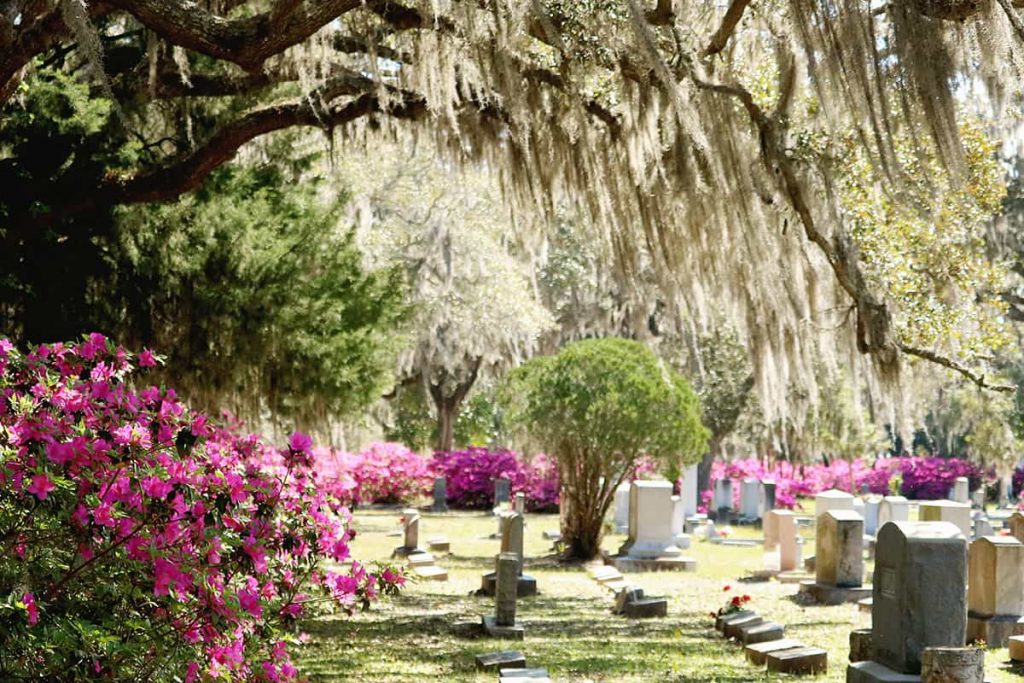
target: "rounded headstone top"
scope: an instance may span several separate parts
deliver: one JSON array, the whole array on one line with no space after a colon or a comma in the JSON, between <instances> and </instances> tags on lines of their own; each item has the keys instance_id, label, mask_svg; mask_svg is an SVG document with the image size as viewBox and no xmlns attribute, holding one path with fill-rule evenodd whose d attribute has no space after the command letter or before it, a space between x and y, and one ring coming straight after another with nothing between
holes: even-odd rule
<instances>
[{"instance_id":1,"label":"rounded headstone top","mask_svg":"<svg viewBox=\"0 0 1024 683\"><path fill-rule=\"evenodd\" d=\"M959 527L950 522L942 521L889 521L881 527L877 535L878 544L882 544L887 537L901 537L911 540L948 541L967 542Z\"/></svg>"},{"instance_id":2,"label":"rounded headstone top","mask_svg":"<svg viewBox=\"0 0 1024 683\"><path fill-rule=\"evenodd\" d=\"M1019 540L1012 536L985 536L977 539L972 542L972 545L976 543L985 543L1000 546L1024 546Z\"/></svg>"},{"instance_id":3,"label":"rounded headstone top","mask_svg":"<svg viewBox=\"0 0 1024 683\"><path fill-rule=\"evenodd\" d=\"M849 493L836 489L830 489L817 494L815 497L820 498L848 499L852 499L854 497Z\"/></svg>"},{"instance_id":4,"label":"rounded headstone top","mask_svg":"<svg viewBox=\"0 0 1024 683\"><path fill-rule=\"evenodd\" d=\"M921 501L918 506L925 507L936 507L959 508L970 508L969 503L962 503L945 499L939 499L935 500Z\"/></svg>"},{"instance_id":5,"label":"rounded headstone top","mask_svg":"<svg viewBox=\"0 0 1024 683\"><path fill-rule=\"evenodd\" d=\"M909 502L907 498L903 496L885 496L882 500L894 503L904 503Z\"/></svg>"}]
</instances>

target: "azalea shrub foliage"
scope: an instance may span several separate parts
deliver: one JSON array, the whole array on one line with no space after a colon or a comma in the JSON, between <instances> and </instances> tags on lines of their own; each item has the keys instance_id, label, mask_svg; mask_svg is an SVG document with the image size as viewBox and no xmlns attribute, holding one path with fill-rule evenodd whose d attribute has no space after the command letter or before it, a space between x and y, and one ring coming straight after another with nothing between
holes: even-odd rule
<instances>
[{"instance_id":1,"label":"azalea shrub foliage","mask_svg":"<svg viewBox=\"0 0 1024 683\"><path fill-rule=\"evenodd\" d=\"M310 437L294 433L286 447L277 451L260 438L188 410L172 389L145 385L143 369L158 362L149 350L134 356L96 333L77 343L42 345L24 354L0 338L0 680L224 680L293 681L299 677L290 657L296 620L316 609L352 610L400 587L404 578L389 567L371 569L350 561L348 511L317 482Z\"/></svg>"},{"instance_id":2,"label":"azalea shrub foliage","mask_svg":"<svg viewBox=\"0 0 1024 683\"><path fill-rule=\"evenodd\" d=\"M529 459L509 450L492 450L481 447L471 447L461 450L434 453L432 466L437 475L446 477L448 503L454 507L472 509L487 509L494 506L494 481L500 478L509 479L512 496L519 492L525 493L527 509L533 511L556 511L559 500L559 482L557 464L542 452Z\"/></svg>"},{"instance_id":3,"label":"azalea shrub foliage","mask_svg":"<svg viewBox=\"0 0 1024 683\"><path fill-rule=\"evenodd\" d=\"M781 508L791 509L797 506L797 498L810 496L833 488L856 493L872 493L882 495L899 494L911 499L928 500L945 498L958 477L969 477L971 490L994 483L995 473L962 459L930 456L877 458L873 462L859 458L852 461L835 460L828 464L819 463L802 465L781 461L767 465L757 458L739 459L726 463L717 461L712 465L711 480L726 478L741 480L747 478L767 479L776 481L776 505ZM710 504L713 493L710 489L702 493L702 502L705 508ZM734 504L739 504L740 486L733 486Z\"/></svg>"}]
</instances>

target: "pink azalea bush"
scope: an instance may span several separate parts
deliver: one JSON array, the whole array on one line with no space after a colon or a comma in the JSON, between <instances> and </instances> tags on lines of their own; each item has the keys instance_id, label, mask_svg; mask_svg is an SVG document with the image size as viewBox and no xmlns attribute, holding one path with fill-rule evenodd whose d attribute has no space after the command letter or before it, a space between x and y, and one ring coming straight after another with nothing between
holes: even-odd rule
<instances>
[{"instance_id":1,"label":"pink azalea bush","mask_svg":"<svg viewBox=\"0 0 1024 683\"><path fill-rule=\"evenodd\" d=\"M509 479L511 494L521 491L525 493L527 509L534 511L557 509L559 489L557 463L543 454L537 454L530 461L510 450L492 450L481 447L470 447L463 450L434 453L432 466L437 475L446 477L448 503L454 507L472 509L486 509L492 507L494 502L494 482L500 478Z\"/></svg>"},{"instance_id":2,"label":"pink azalea bush","mask_svg":"<svg viewBox=\"0 0 1024 683\"><path fill-rule=\"evenodd\" d=\"M151 367L157 360L148 350L135 357L95 333L78 343L42 345L23 356L7 339L0 339L0 653L0 679L67 680L221 680L294 681L299 675L289 655L295 624L317 601L350 610L399 587L404 579L388 567L374 574L355 561L339 571L327 564L350 562L348 512L318 483L310 437L296 433L282 450L273 449L259 437L210 420L188 409L170 388L145 386L132 364Z\"/></svg>"},{"instance_id":3,"label":"pink azalea bush","mask_svg":"<svg viewBox=\"0 0 1024 683\"><path fill-rule=\"evenodd\" d=\"M726 463L717 461L712 465L711 482L725 477L740 481L746 478L768 479L776 481L776 505L781 508L791 509L797 505L797 497L808 497L832 488L851 492L889 495L892 484L896 483L900 494L912 499L937 499L946 497L957 477L965 476L970 479L972 490L994 478L994 474L962 459L914 456L916 457L879 458L871 462L864 459L856 459L851 462L836 460L827 465L822 463L799 465L781 461L766 465L757 458L739 459ZM710 489L702 493L702 505L705 510L712 500L713 493ZM739 505L740 488L738 484L733 486L734 505Z\"/></svg>"}]
</instances>

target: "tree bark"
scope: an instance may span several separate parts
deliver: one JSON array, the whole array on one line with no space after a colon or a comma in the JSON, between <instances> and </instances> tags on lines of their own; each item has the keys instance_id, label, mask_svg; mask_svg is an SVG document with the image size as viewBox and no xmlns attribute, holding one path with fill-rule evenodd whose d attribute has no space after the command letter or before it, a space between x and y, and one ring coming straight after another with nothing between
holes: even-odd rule
<instances>
[{"instance_id":1,"label":"tree bark","mask_svg":"<svg viewBox=\"0 0 1024 683\"><path fill-rule=\"evenodd\" d=\"M722 446L721 437L714 435L710 438L708 446L709 450L698 465L698 499L703 491L707 490L710 486L710 475L712 466L714 461L721 456L721 452Z\"/></svg>"},{"instance_id":2,"label":"tree bark","mask_svg":"<svg viewBox=\"0 0 1024 683\"><path fill-rule=\"evenodd\" d=\"M438 426L437 450L444 452L450 451L454 446L454 429L462 403L475 383L483 358L477 357L470 362L469 371L467 378L456 384L452 393L448 394L445 391L446 380L449 376L448 371L443 371L440 380L429 384L429 392L434 403L437 414Z\"/></svg>"}]
</instances>

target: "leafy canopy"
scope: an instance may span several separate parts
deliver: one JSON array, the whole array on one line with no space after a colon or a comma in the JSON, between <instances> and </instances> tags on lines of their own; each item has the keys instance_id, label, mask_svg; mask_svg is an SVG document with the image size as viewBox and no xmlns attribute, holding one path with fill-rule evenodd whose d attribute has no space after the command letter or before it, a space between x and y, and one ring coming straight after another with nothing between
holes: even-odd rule
<instances>
[{"instance_id":1,"label":"leafy canopy","mask_svg":"<svg viewBox=\"0 0 1024 683\"><path fill-rule=\"evenodd\" d=\"M529 429L531 436L551 454L559 458L580 454L598 454L627 466L642 454L661 459L681 459L688 463L695 462L704 452L709 434L701 422L701 410L698 398L686 380L661 361L642 343L625 339L605 338L579 341L566 346L555 356L536 357L512 372L506 387L506 402L510 404L509 418L514 423Z\"/></svg>"}]
</instances>

